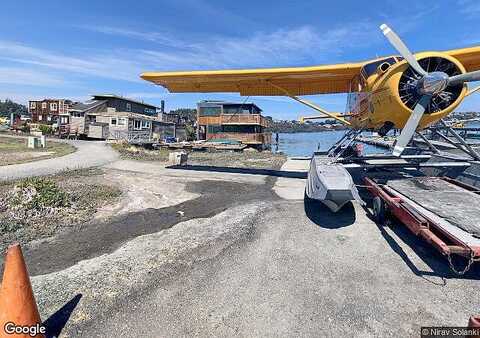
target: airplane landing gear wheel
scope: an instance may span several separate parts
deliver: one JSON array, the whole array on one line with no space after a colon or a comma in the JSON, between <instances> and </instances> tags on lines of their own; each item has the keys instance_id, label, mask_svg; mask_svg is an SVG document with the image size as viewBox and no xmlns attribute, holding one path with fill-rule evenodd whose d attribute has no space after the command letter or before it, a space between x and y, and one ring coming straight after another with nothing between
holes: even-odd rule
<instances>
[{"instance_id":1,"label":"airplane landing gear wheel","mask_svg":"<svg viewBox=\"0 0 480 338\"><path fill-rule=\"evenodd\" d=\"M373 200L373 213L374 219L377 223L381 224L385 224L386 218L386 207L385 203L380 197L376 196Z\"/></svg>"}]
</instances>

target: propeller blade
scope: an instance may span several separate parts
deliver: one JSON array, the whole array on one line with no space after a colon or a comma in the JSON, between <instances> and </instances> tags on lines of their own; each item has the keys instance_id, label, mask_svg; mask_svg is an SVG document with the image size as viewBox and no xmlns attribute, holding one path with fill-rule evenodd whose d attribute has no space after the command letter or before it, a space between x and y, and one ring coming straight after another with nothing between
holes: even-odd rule
<instances>
[{"instance_id":1,"label":"propeller blade","mask_svg":"<svg viewBox=\"0 0 480 338\"><path fill-rule=\"evenodd\" d=\"M453 76L449 78L448 84L455 84L467 82L480 81L480 71L474 71L472 72L466 73Z\"/></svg>"},{"instance_id":2,"label":"propeller blade","mask_svg":"<svg viewBox=\"0 0 480 338\"><path fill-rule=\"evenodd\" d=\"M413 136L424 113L431 99L431 95L423 95L420 99L416 105L411 115L407 121L400 134L394 147L393 155L398 157L401 155Z\"/></svg>"},{"instance_id":3,"label":"propeller blade","mask_svg":"<svg viewBox=\"0 0 480 338\"><path fill-rule=\"evenodd\" d=\"M380 28L385 36L390 42L393 46L404 58L413 69L418 73L424 76L428 73L423 69L408 48L402 41L394 31L389 28L386 24L381 24Z\"/></svg>"}]
</instances>

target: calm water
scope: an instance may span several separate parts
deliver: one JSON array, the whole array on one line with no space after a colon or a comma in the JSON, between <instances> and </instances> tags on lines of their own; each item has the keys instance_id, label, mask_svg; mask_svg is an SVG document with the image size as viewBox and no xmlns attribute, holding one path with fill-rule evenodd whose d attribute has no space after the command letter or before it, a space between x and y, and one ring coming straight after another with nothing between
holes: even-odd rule
<instances>
[{"instance_id":1,"label":"calm water","mask_svg":"<svg viewBox=\"0 0 480 338\"><path fill-rule=\"evenodd\" d=\"M279 142L278 151L282 152L288 156L311 156L315 150L327 150L344 135L345 131L343 130L335 130L331 131L327 131L308 133L279 133ZM368 145L364 145L364 150L366 154L377 153L384 153L388 150ZM480 127L480 122L478 121L467 123L466 127ZM470 138L468 142L480 142L480 139L476 139ZM272 134L272 141L275 137L275 134ZM275 146L271 149L275 150Z\"/></svg>"},{"instance_id":2,"label":"calm water","mask_svg":"<svg viewBox=\"0 0 480 338\"><path fill-rule=\"evenodd\" d=\"M344 135L345 131L343 130L336 130L332 131L327 131L307 133L279 133L279 142L278 151L282 152L288 156L311 156L315 150L327 150ZM383 153L385 150L376 147L365 145L365 153ZM271 138L274 139L275 135L274 133ZM272 149L276 149L274 145Z\"/></svg>"}]
</instances>

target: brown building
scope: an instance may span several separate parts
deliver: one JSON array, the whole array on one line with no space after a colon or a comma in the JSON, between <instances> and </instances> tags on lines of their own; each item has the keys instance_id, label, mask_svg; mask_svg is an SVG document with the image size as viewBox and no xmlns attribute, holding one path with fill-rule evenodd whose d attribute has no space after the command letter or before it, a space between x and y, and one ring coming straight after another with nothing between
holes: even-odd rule
<instances>
[{"instance_id":1,"label":"brown building","mask_svg":"<svg viewBox=\"0 0 480 338\"><path fill-rule=\"evenodd\" d=\"M269 148L271 143L271 133L265 131L269 124L269 120L261 115L262 110L258 106L253 103L236 103L220 101L202 101L197 104L197 138L200 140L225 139L235 140L250 145L260 148Z\"/></svg>"},{"instance_id":2,"label":"brown building","mask_svg":"<svg viewBox=\"0 0 480 338\"><path fill-rule=\"evenodd\" d=\"M53 124L57 123L62 124L69 124L68 118L70 109L74 103L72 101L64 99L45 99L36 101L34 100L29 101L28 109L31 116L32 122L42 124Z\"/></svg>"},{"instance_id":3,"label":"brown building","mask_svg":"<svg viewBox=\"0 0 480 338\"><path fill-rule=\"evenodd\" d=\"M70 122L68 134L98 139L117 140L121 140L137 144L158 142L168 137L174 137L176 132L174 123L162 121L161 115L157 115L157 107L146 103L115 95L110 94L106 95L94 95L90 101L73 105L70 110Z\"/></svg>"}]
</instances>

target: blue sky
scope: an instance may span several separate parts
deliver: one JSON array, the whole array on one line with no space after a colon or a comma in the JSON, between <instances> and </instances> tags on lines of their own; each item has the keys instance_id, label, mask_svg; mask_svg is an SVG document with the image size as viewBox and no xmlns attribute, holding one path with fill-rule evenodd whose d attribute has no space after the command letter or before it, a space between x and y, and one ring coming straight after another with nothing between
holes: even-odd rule
<instances>
[{"instance_id":1,"label":"blue sky","mask_svg":"<svg viewBox=\"0 0 480 338\"><path fill-rule=\"evenodd\" d=\"M2 19L0 23L0 99L10 98L25 103L29 98L58 97L85 100L93 93L114 93L156 104L165 98L167 110L183 107L193 107L199 99L245 100L235 94L170 94L164 89L141 80L138 75L144 71L294 66L360 61L379 56L393 54L393 50L378 28L380 24L387 23L402 37L412 51L452 49L480 44L480 0L420 1L266 1L148 0L126 1L46 1L3 0L2 5ZM251 97L267 114L277 118L295 119L299 116L311 114L308 109L284 97ZM343 112L345 108L345 95L324 95L309 98L330 110ZM480 98L478 94L466 99L459 110L480 110Z\"/></svg>"}]
</instances>

